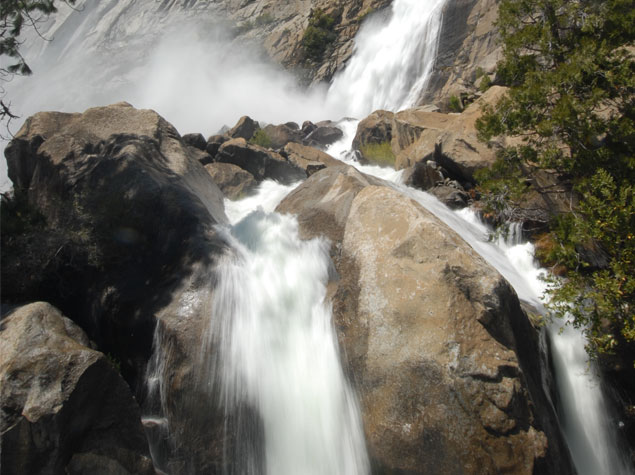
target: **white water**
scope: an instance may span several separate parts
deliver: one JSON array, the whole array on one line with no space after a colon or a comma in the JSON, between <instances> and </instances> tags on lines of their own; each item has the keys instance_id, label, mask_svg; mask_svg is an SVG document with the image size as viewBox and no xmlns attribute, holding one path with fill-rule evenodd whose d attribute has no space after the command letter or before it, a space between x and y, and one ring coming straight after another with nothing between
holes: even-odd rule
<instances>
[{"instance_id":1,"label":"white water","mask_svg":"<svg viewBox=\"0 0 635 475\"><path fill-rule=\"evenodd\" d=\"M447 0L394 0L390 19L387 23L383 18L371 19L358 34L355 39L354 55L341 73L336 76L329 90L328 101L333 104L346 103L348 115L361 118L378 109L397 111L416 105L430 78L436 56L442 19L442 9Z\"/></svg>"},{"instance_id":2,"label":"white water","mask_svg":"<svg viewBox=\"0 0 635 475\"><path fill-rule=\"evenodd\" d=\"M576 469L579 475L633 475L633 470L620 446L618 422L610 418L610 410L601 388L601 381L596 367L589 359L585 349L585 341L582 331L558 321L548 323L547 330L551 343L551 354L555 369L555 378L559 400L557 408L560 423ZM517 225L513 225L508 240L500 237L494 241L490 239L492 232L471 209L452 211L430 194L400 184L400 176L393 171L360 164L351 159L351 153L342 152L338 157L363 172L392 182L392 186L405 196L416 201L443 221L458 234L490 264L498 270L513 286L520 299L544 314L544 298L547 287L544 278L546 271L538 267L534 259L534 245L523 241ZM341 151L345 148L342 143L334 144L333 151ZM344 141L352 138L350 131Z\"/></svg>"},{"instance_id":3,"label":"white water","mask_svg":"<svg viewBox=\"0 0 635 475\"><path fill-rule=\"evenodd\" d=\"M217 369L220 375L224 404L230 414L245 404L256 411L261 421L264 435L265 473L280 475L352 475L369 473L369 466L359 412L355 397L341 369L337 342L332 325L330 303L325 300L330 262L329 243L322 239L300 241L296 218L259 209L244 216L244 203L228 203L229 215L237 220L225 234L235 253L223 257L218 269L218 285L215 292L211 323L206 337L210 348L219 348L220 360ZM262 186L255 201L265 201L272 184ZM258 473L258 462L242 469L247 473ZM242 459L255 459L258 455L243 453Z\"/></svg>"}]
</instances>

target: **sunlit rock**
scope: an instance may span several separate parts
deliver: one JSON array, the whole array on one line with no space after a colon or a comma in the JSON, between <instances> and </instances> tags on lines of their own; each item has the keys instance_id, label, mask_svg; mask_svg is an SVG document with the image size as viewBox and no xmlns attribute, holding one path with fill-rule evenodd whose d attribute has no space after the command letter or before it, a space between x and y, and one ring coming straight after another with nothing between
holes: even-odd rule
<instances>
[{"instance_id":1,"label":"sunlit rock","mask_svg":"<svg viewBox=\"0 0 635 475\"><path fill-rule=\"evenodd\" d=\"M244 197L257 186L257 182L250 173L237 166L230 163L215 162L205 165L205 169L209 172L215 182L227 198L232 199L238 199Z\"/></svg>"},{"instance_id":2,"label":"sunlit rock","mask_svg":"<svg viewBox=\"0 0 635 475\"><path fill-rule=\"evenodd\" d=\"M40 302L17 308L5 315L0 325L0 436L2 443L0 458L2 473L11 474L92 473L155 474L141 421L140 410L128 386L105 355L90 348L91 344L83 331L51 305Z\"/></svg>"},{"instance_id":3,"label":"sunlit rock","mask_svg":"<svg viewBox=\"0 0 635 475\"><path fill-rule=\"evenodd\" d=\"M510 285L456 234L424 208L378 181L351 169L328 168L313 175L280 204L278 210L297 213L304 237L324 235L333 241L331 252L338 274L331 287L336 325L346 365L360 396L369 451L376 470L427 473L568 473L572 470L553 413L542 391L537 337Z\"/></svg>"}]
</instances>

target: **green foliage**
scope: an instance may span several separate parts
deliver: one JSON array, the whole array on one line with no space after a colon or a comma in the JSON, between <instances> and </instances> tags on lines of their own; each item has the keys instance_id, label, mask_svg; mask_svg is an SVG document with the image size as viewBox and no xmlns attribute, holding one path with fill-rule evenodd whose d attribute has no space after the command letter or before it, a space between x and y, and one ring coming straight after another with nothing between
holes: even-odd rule
<instances>
[{"instance_id":1,"label":"green foliage","mask_svg":"<svg viewBox=\"0 0 635 475\"><path fill-rule=\"evenodd\" d=\"M585 327L592 352L609 353L615 350L621 341L635 341L635 314L633 310L635 301L635 191L632 184L624 183L619 187L614 177L601 168L594 177L586 181L586 188L582 195L580 212L560 218L554 232L559 246L552 250L550 257L567 268L566 279L561 285L556 285L551 292L553 310L560 316L572 315L575 325ZM600 267L585 257L590 252L603 258L606 253L607 264Z\"/></svg>"},{"instance_id":2,"label":"green foliage","mask_svg":"<svg viewBox=\"0 0 635 475\"><path fill-rule=\"evenodd\" d=\"M491 216L495 216L497 221L505 222L513 219L516 211L522 207L521 203L527 190L527 182L522 164L523 154L529 151L521 147L511 148L499 152L498 160L489 168L484 168L476 171L474 175L482 190L488 190L481 196L481 205L486 213Z\"/></svg>"},{"instance_id":3,"label":"green foliage","mask_svg":"<svg viewBox=\"0 0 635 475\"><path fill-rule=\"evenodd\" d=\"M486 91L491 87L493 83L491 79L488 75L484 75L480 76L482 77L481 81L479 85L479 89L482 93Z\"/></svg>"},{"instance_id":4,"label":"green foliage","mask_svg":"<svg viewBox=\"0 0 635 475\"><path fill-rule=\"evenodd\" d=\"M309 24L303 35L302 41L302 45L308 58L314 60L319 60L323 57L324 53L330 44L334 42L337 37L333 30L335 25L335 18L320 9L316 9L311 12L309 19Z\"/></svg>"},{"instance_id":5,"label":"green foliage","mask_svg":"<svg viewBox=\"0 0 635 475\"><path fill-rule=\"evenodd\" d=\"M4 60L0 69L0 81L9 81L14 74L29 75L33 73L20 52L21 41L20 36L24 28L34 28L37 32L38 24L46 19L51 14L56 12L55 0L0 0L0 57L5 56L9 57L9 65ZM0 121L9 121L18 117L11 113L9 106L3 101L5 92L0 82ZM63 0L72 6L76 0Z\"/></svg>"},{"instance_id":6,"label":"green foliage","mask_svg":"<svg viewBox=\"0 0 635 475\"><path fill-rule=\"evenodd\" d=\"M258 129L249 141L251 144L258 145L265 148L269 148L273 145L271 139L263 129Z\"/></svg>"},{"instance_id":7,"label":"green foliage","mask_svg":"<svg viewBox=\"0 0 635 475\"><path fill-rule=\"evenodd\" d=\"M497 136L516 137L521 143L502 152L494 169L480 176L482 190L489 193L489 200L511 203L522 194L521 182L528 166L552 170L569 179L580 198L580 208L554 220L552 238L556 244L549 251L551 262L566 269L565 280L555 283L550 293L552 309L559 315L570 314L574 319L574 324L586 328L590 352L610 352L626 342L635 342L633 240L634 229L635 137L635 64L632 47L635 36L635 9L631 0L576 0L501 0L498 23L504 46L504 58L498 66L498 74L510 92L494 107L486 108L477 125L481 139L488 140Z\"/></svg>"},{"instance_id":8,"label":"green foliage","mask_svg":"<svg viewBox=\"0 0 635 475\"><path fill-rule=\"evenodd\" d=\"M450 111L455 112L461 112L463 109L460 98L456 95L452 95L449 99L449 107Z\"/></svg>"},{"instance_id":9,"label":"green foliage","mask_svg":"<svg viewBox=\"0 0 635 475\"><path fill-rule=\"evenodd\" d=\"M383 166L389 166L394 167L396 159L389 141L385 141L380 143L369 143L361 146L361 154L370 162Z\"/></svg>"}]
</instances>

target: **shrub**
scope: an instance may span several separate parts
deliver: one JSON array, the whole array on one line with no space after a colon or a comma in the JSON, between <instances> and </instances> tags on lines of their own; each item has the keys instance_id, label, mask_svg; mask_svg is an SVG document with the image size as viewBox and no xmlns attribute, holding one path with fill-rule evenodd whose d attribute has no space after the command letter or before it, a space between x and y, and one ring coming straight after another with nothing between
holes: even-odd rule
<instances>
[{"instance_id":1,"label":"shrub","mask_svg":"<svg viewBox=\"0 0 635 475\"><path fill-rule=\"evenodd\" d=\"M271 139L263 129L258 129L249 141L251 144L258 145L265 148L269 148L273 145Z\"/></svg>"},{"instance_id":2,"label":"shrub","mask_svg":"<svg viewBox=\"0 0 635 475\"><path fill-rule=\"evenodd\" d=\"M461 102L461 101L458 96L454 95L452 95L449 99L449 107L450 111L455 112L462 112L463 108Z\"/></svg>"},{"instance_id":3,"label":"shrub","mask_svg":"<svg viewBox=\"0 0 635 475\"><path fill-rule=\"evenodd\" d=\"M384 166L390 166L394 167L395 163L395 156L389 141L385 141L380 143L370 143L362 145L361 150L362 155L369 161Z\"/></svg>"},{"instance_id":4,"label":"shrub","mask_svg":"<svg viewBox=\"0 0 635 475\"><path fill-rule=\"evenodd\" d=\"M309 18L309 25L303 34L302 43L306 56L310 59L317 60L321 59L328 46L337 38L333 30L336 21L332 16L319 9L313 10Z\"/></svg>"},{"instance_id":5,"label":"shrub","mask_svg":"<svg viewBox=\"0 0 635 475\"><path fill-rule=\"evenodd\" d=\"M483 75L481 81L479 85L479 89L482 93L486 91L491 87L493 83L491 79L488 75Z\"/></svg>"}]
</instances>

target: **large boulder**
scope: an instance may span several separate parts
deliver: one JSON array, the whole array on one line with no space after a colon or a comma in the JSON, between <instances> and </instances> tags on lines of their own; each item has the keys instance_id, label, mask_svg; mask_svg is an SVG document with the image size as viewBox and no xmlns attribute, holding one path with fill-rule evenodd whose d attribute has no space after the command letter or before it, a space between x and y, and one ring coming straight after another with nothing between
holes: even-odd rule
<instances>
[{"instance_id":1,"label":"large boulder","mask_svg":"<svg viewBox=\"0 0 635 475\"><path fill-rule=\"evenodd\" d=\"M392 137L394 113L389 111L377 110L372 113L367 117L360 121L357 128L356 134L353 140L352 145L353 149L358 150L365 161L371 158L364 155L364 148L370 144L392 143Z\"/></svg>"},{"instance_id":2,"label":"large boulder","mask_svg":"<svg viewBox=\"0 0 635 475\"><path fill-rule=\"evenodd\" d=\"M264 134L267 136L270 142L270 147L276 150L284 147L287 143L292 142L301 143L303 138L302 132L297 128L287 124L275 125L269 124L262 129Z\"/></svg>"},{"instance_id":3,"label":"large boulder","mask_svg":"<svg viewBox=\"0 0 635 475\"><path fill-rule=\"evenodd\" d=\"M448 172L451 178L467 184L474 182L474 173L480 169L489 167L496 161L497 143L485 144L478 139L478 133L476 129L476 121L482 114L482 106L494 104L506 92L505 88L494 86L481 97L460 114L446 114L426 112L415 109L401 112L396 116L403 121L422 128L417 140L402 140L406 147L400 148L396 158L396 169L406 168L422 160L434 160Z\"/></svg>"},{"instance_id":4,"label":"large boulder","mask_svg":"<svg viewBox=\"0 0 635 475\"><path fill-rule=\"evenodd\" d=\"M411 167L418 163L432 161L443 167L451 178L468 185L474 183L474 174L477 170L491 166L496 159L497 147L501 144L495 143L487 145L479 141L475 123L482 114L482 106L495 104L507 92L505 88L494 86L481 97L460 114L447 114L429 111L429 107L419 107L402 111L394 114L386 111L376 111L359 123L353 147L361 151L362 158L369 159L364 152L369 144L390 144L390 149L395 156L394 167L399 170Z\"/></svg>"},{"instance_id":5,"label":"large boulder","mask_svg":"<svg viewBox=\"0 0 635 475\"><path fill-rule=\"evenodd\" d=\"M316 148L291 142L286 145L281 153L285 154L288 160L303 169L306 173L309 176L319 170L329 166L341 166L342 162L334 158L330 155Z\"/></svg>"},{"instance_id":6,"label":"large boulder","mask_svg":"<svg viewBox=\"0 0 635 475\"><path fill-rule=\"evenodd\" d=\"M16 198L3 206L2 247L2 287L4 303L44 300L51 302L84 329L100 350L112 354L120 363L122 373L147 412L166 424L169 436L169 460L181 460L173 473L214 471L221 464L223 442L223 413L209 396L209 389L198 386L200 370L196 368L203 331L211 316L209 309L215 282L213 269L217 258L227 247L216 226L227 222L223 207L223 193L173 127L152 110L138 110L124 103L87 110L84 114L40 113L28 119L5 151ZM148 382L160 380L158 408L147 396L146 367L151 357L163 371Z\"/></svg>"},{"instance_id":7,"label":"large boulder","mask_svg":"<svg viewBox=\"0 0 635 475\"><path fill-rule=\"evenodd\" d=\"M207 146L207 142L203 135L199 133L189 133L191 134L186 134L182 136L182 140L184 144L188 145L202 151L205 151Z\"/></svg>"},{"instance_id":8,"label":"large boulder","mask_svg":"<svg viewBox=\"0 0 635 475\"><path fill-rule=\"evenodd\" d=\"M253 176L248 172L237 166L230 163L215 162L205 165L205 168L227 198L234 200L245 196L255 189L257 183Z\"/></svg>"},{"instance_id":9,"label":"large boulder","mask_svg":"<svg viewBox=\"0 0 635 475\"><path fill-rule=\"evenodd\" d=\"M332 168L315 173L278 206L279 211L297 213L302 235L308 238L325 234L333 243L331 251L338 277L330 285L335 322L346 365L360 397L366 437L374 469L379 473L572 473L570 462L550 405L542 389L538 339L509 284L448 227L420 205L377 181L352 170Z\"/></svg>"},{"instance_id":10,"label":"large boulder","mask_svg":"<svg viewBox=\"0 0 635 475\"><path fill-rule=\"evenodd\" d=\"M252 174L257 181L262 181L266 179L273 179L288 184L306 178L306 174L304 170L277 153L257 145L247 143L243 138L237 138L226 142L221 145L216 156L218 162L230 163L236 165Z\"/></svg>"},{"instance_id":11,"label":"large boulder","mask_svg":"<svg viewBox=\"0 0 635 475\"><path fill-rule=\"evenodd\" d=\"M305 144L315 147L326 147L334 143L342 138L343 134L342 130L329 121L325 121L317 124L315 129L306 135L303 140Z\"/></svg>"},{"instance_id":12,"label":"large boulder","mask_svg":"<svg viewBox=\"0 0 635 475\"><path fill-rule=\"evenodd\" d=\"M24 201L29 213L42 217L37 222L24 223L24 210L17 209L13 219L19 225L3 229L2 265L3 299L8 302L43 300L50 301L81 326L104 349L119 355L122 361L122 371L133 385L137 384L150 353L156 313L169 299L167 291L189 272L194 262L209 262L214 253L214 224L226 222L223 206L223 195L189 147L184 145L175 129L153 111L135 109L123 103L89 110L82 114L39 113L28 119L5 151L9 175L15 186L16 202Z\"/></svg>"},{"instance_id":13,"label":"large boulder","mask_svg":"<svg viewBox=\"0 0 635 475\"><path fill-rule=\"evenodd\" d=\"M30 474L155 474L141 420L140 410L126 383L106 356L90 348L90 342L83 331L51 305L40 302L17 308L0 320L0 436L2 443L0 458L2 473L7 475Z\"/></svg>"},{"instance_id":14,"label":"large boulder","mask_svg":"<svg viewBox=\"0 0 635 475\"><path fill-rule=\"evenodd\" d=\"M259 123L247 116L242 116L239 120L235 126L228 131L227 131L226 135L231 138L242 138L249 141L260 128Z\"/></svg>"}]
</instances>

